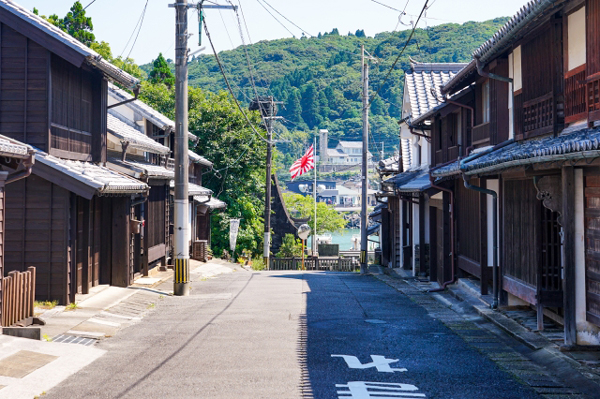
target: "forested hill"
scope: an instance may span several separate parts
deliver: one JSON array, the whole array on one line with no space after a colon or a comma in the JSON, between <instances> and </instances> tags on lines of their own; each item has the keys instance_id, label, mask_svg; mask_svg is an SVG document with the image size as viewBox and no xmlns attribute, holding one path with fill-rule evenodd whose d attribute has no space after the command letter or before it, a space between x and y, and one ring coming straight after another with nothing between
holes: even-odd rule
<instances>
[{"instance_id":1,"label":"forested hill","mask_svg":"<svg viewBox=\"0 0 600 399\"><path fill-rule=\"evenodd\" d=\"M387 150L392 150L392 146L397 140L397 119L400 115L403 86L403 71L409 68L409 56L420 62L470 62L472 51L491 36L506 22L507 17L481 22L468 22L464 24L445 24L422 29L417 29L408 47L386 82L381 86L385 76L410 34L410 30L379 34L374 37L365 37L363 30L343 36L335 28L332 32L309 38L262 41L246 47L252 68L255 84L260 95L271 95L284 103L279 112L285 119L285 127L291 131L299 130L308 131L317 128L327 128L332 138L358 139L361 134L361 114L360 47L363 43L367 51L381 61L377 64L371 63L370 76L370 85L372 92L379 91L379 96L373 99L371 109L371 131L376 142L385 142ZM233 50L221 52L220 56L237 97L246 104L254 95L244 48L239 47ZM226 86L214 57L210 55L203 55L192 60L189 69L190 84L212 91L226 90ZM151 70L151 64L141 67L147 71Z\"/></svg>"}]
</instances>

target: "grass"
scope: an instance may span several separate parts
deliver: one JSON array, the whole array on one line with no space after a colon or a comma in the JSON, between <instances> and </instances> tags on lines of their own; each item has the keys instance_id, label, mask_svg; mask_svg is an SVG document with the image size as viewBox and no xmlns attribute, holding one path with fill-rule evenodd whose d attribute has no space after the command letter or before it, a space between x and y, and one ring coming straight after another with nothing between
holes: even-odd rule
<instances>
[{"instance_id":1,"label":"grass","mask_svg":"<svg viewBox=\"0 0 600 399\"><path fill-rule=\"evenodd\" d=\"M57 306L58 302L57 300L52 300L54 301L34 301L34 307L44 309L52 309Z\"/></svg>"},{"instance_id":2,"label":"grass","mask_svg":"<svg viewBox=\"0 0 600 399\"><path fill-rule=\"evenodd\" d=\"M155 305L154 303L150 303L147 307L147 309L152 309L156 306Z\"/></svg>"},{"instance_id":3,"label":"grass","mask_svg":"<svg viewBox=\"0 0 600 399\"><path fill-rule=\"evenodd\" d=\"M52 340L53 339L46 334L43 334L42 339L43 337L43 340L47 342L51 342Z\"/></svg>"},{"instance_id":4,"label":"grass","mask_svg":"<svg viewBox=\"0 0 600 399\"><path fill-rule=\"evenodd\" d=\"M265 266L264 259L261 257L257 257L253 259L252 264L252 269L256 271L258 271L265 270Z\"/></svg>"},{"instance_id":5,"label":"grass","mask_svg":"<svg viewBox=\"0 0 600 399\"><path fill-rule=\"evenodd\" d=\"M70 311L75 310L79 308L78 304L74 302L72 302L66 306L65 310Z\"/></svg>"}]
</instances>

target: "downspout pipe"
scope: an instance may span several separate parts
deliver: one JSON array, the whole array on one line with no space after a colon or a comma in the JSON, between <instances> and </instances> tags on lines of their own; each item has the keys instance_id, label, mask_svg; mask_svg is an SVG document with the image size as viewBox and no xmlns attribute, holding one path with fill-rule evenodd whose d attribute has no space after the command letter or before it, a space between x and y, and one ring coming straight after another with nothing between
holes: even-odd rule
<instances>
[{"instance_id":1,"label":"downspout pipe","mask_svg":"<svg viewBox=\"0 0 600 399\"><path fill-rule=\"evenodd\" d=\"M11 174L10 174L4 184L7 185L14 182L28 177L31 175L33 166L35 161L35 156L33 152L30 152L28 158L23 161L23 165L26 166L24 170Z\"/></svg>"},{"instance_id":2,"label":"downspout pipe","mask_svg":"<svg viewBox=\"0 0 600 399\"><path fill-rule=\"evenodd\" d=\"M432 175L431 172L443 166L443 165L438 166L438 167L431 169L429 174L431 187L440 191L447 192L450 196L450 227L451 263L451 279L443 283L439 289L433 289L428 292L435 292L444 291L448 284L452 284L456 281L455 264L455 249L454 220L454 192L450 189L439 186L435 184L435 179Z\"/></svg>"},{"instance_id":3,"label":"downspout pipe","mask_svg":"<svg viewBox=\"0 0 600 399\"><path fill-rule=\"evenodd\" d=\"M493 190L469 184L466 176L463 171L462 175L465 188L479 192L487 195L491 195L492 197L493 241L493 260L492 264L493 270L493 301L491 307L494 310L498 308L499 300L499 278L498 255L498 226L497 203L497 193Z\"/></svg>"}]
</instances>

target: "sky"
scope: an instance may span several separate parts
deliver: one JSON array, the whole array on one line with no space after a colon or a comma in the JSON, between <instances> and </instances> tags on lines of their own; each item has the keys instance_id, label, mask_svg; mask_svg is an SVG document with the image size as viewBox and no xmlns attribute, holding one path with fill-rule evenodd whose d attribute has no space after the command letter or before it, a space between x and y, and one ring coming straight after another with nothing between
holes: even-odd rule
<instances>
[{"instance_id":1,"label":"sky","mask_svg":"<svg viewBox=\"0 0 600 399\"><path fill-rule=\"evenodd\" d=\"M305 0L301 1L281 0L206 0L206 4L214 3L225 4L229 1L241 6L238 11L243 28L245 44L259 41L290 37L301 37L303 31L310 35L329 32L336 27L342 35L362 28L369 37L380 32L409 29L411 21L415 21L424 4L424 0L397 0ZM96 40L109 42L114 55L132 56L139 65L151 62L161 51L166 58L174 59L175 11L167 6L176 0L80 0L84 7L89 5L85 13L92 18ZM429 8L417 26L422 28L447 22L462 23L469 21L482 21L501 16L512 16L527 0L429 0ZM217 51L229 50L242 44L237 16L233 10L205 10L206 23ZM62 18L76 0L12 0L29 9L38 8L42 15L58 14ZM198 15L194 10L189 12L189 47L192 52L198 49ZM207 47L200 54L212 53L203 33L202 44ZM146 10L140 30L133 30L140 20L145 6ZM406 13L399 21L400 11L406 6Z\"/></svg>"}]
</instances>

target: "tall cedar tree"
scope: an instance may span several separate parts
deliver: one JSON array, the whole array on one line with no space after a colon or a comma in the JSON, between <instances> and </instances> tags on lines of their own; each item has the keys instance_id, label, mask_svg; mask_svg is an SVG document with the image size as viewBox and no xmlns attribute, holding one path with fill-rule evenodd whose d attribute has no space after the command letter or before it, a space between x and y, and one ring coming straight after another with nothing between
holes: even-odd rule
<instances>
[{"instance_id":1,"label":"tall cedar tree","mask_svg":"<svg viewBox=\"0 0 600 399\"><path fill-rule=\"evenodd\" d=\"M55 13L47 17L43 15L41 17L69 34L81 42L89 47L91 44L95 42L95 36L93 33L93 25L91 17L87 17L82 5L79 1L76 1L70 9L66 16L61 20ZM33 12L35 15L39 15L39 11L34 7Z\"/></svg>"},{"instance_id":2,"label":"tall cedar tree","mask_svg":"<svg viewBox=\"0 0 600 399\"><path fill-rule=\"evenodd\" d=\"M175 77L169 67L168 64L162 54L163 53L159 53L159 55L153 63L153 69L149 75L149 79L152 84L163 83L169 88L173 87L175 83Z\"/></svg>"}]
</instances>

